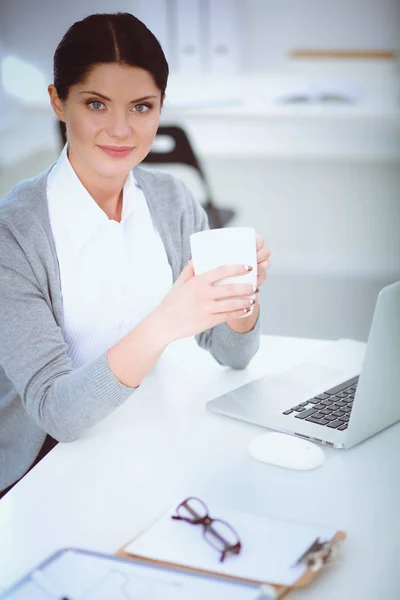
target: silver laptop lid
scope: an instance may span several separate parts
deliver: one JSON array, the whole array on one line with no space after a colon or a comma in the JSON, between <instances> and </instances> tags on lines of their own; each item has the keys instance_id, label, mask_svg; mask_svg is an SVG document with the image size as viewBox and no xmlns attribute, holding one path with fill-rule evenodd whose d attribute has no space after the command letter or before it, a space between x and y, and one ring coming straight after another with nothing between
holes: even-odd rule
<instances>
[{"instance_id":1,"label":"silver laptop lid","mask_svg":"<svg viewBox=\"0 0 400 600\"><path fill-rule=\"evenodd\" d=\"M346 448L350 447L391 425L400 419L400 281L384 288L379 294L370 330L367 347L346 437Z\"/></svg>"}]
</instances>

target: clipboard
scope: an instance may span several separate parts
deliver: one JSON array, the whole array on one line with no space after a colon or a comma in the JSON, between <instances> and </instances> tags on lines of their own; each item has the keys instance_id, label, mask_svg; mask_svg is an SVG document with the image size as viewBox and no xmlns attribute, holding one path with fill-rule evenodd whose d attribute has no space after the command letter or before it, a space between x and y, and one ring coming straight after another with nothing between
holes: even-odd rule
<instances>
[{"instance_id":1,"label":"clipboard","mask_svg":"<svg viewBox=\"0 0 400 600\"><path fill-rule=\"evenodd\" d=\"M306 567L302 573L293 583L287 584L274 583L258 578L224 574L214 570L185 565L176 561L162 560L145 556L128 549L130 545L139 540L143 536L162 519L170 515L170 510L150 526L141 532L130 541L117 551L116 555L128 559L159 566L163 566L170 569L175 569L190 573L227 580L238 583L258 586L262 595L273 600L280 600L293 589L308 586L325 566L334 561L341 545L346 537L346 533L341 530L336 531L329 540L322 541L318 538L313 540L309 547L297 558L296 565L300 564ZM292 526L298 525L293 522Z\"/></svg>"}]
</instances>

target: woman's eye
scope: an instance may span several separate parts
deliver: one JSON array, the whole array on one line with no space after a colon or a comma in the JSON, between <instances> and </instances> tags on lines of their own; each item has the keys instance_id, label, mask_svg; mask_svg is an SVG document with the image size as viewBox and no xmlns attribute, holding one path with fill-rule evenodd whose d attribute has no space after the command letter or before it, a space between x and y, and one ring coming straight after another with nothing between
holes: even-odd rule
<instances>
[{"instance_id":1,"label":"woman's eye","mask_svg":"<svg viewBox=\"0 0 400 600\"><path fill-rule=\"evenodd\" d=\"M95 110L99 110L102 106L104 106L102 102L98 101L91 101L87 104L90 106Z\"/></svg>"},{"instance_id":2,"label":"woman's eye","mask_svg":"<svg viewBox=\"0 0 400 600\"><path fill-rule=\"evenodd\" d=\"M103 110L104 106L103 102L96 100L94 100L87 103L93 110L98 111ZM144 104L139 104L134 106L132 110L135 112L143 113L149 111L151 107L150 105Z\"/></svg>"},{"instance_id":3,"label":"woman's eye","mask_svg":"<svg viewBox=\"0 0 400 600\"><path fill-rule=\"evenodd\" d=\"M143 112L147 112L150 108L150 106L145 104L139 104L134 106L134 110L141 113Z\"/></svg>"}]
</instances>

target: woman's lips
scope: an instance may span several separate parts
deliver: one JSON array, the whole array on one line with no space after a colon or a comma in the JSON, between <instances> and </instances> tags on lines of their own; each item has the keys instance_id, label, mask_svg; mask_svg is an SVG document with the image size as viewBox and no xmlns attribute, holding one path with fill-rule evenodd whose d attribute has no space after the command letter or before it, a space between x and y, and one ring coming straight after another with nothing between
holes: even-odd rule
<instances>
[{"instance_id":1,"label":"woman's lips","mask_svg":"<svg viewBox=\"0 0 400 600\"><path fill-rule=\"evenodd\" d=\"M127 156L131 153L134 148L132 147L123 146L119 147L115 146L100 146L98 147L110 156L118 158L122 158Z\"/></svg>"}]
</instances>

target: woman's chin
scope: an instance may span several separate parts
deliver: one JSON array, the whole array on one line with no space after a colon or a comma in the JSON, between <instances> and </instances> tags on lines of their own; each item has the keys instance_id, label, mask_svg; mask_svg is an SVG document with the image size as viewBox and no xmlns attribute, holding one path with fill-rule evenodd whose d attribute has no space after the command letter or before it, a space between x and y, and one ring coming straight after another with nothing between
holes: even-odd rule
<instances>
[{"instance_id":1,"label":"woman's chin","mask_svg":"<svg viewBox=\"0 0 400 600\"><path fill-rule=\"evenodd\" d=\"M118 178L122 176L126 176L128 172L134 168L137 164L132 164L128 161L124 161L124 164L116 164L111 161L106 159L107 160L97 161L95 165L94 164L94 169L100 177L113 178Z\"/></svg>"}]
</instances>

